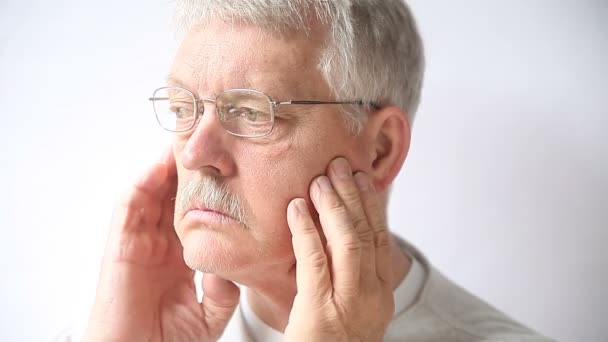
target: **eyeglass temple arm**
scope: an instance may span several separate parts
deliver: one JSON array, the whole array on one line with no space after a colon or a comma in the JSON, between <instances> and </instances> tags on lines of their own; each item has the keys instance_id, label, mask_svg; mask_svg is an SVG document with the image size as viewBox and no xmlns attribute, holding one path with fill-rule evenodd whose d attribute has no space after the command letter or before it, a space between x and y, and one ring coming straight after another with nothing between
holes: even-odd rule
<instances>
[{"instance_id":1,"label":"eyeglass temple arm","mask_svg":"<svg viewBox=\"0 0 608 342\"><path fill-rule=\"evenodd\" d=\"M336 104L345 104L362 105L366 104L361 100L357 101L322 101L300 100L290 100L288 101L274 101L272 102L274 106L295 104L302 105L313 105ZM150 101L161 100L169 100L169 97L150 97L149 99ZM375 102L366 103L376 109L380 109L381 105ZM211 101L216 102L211 99L196 99L195 102L198 103L206 101Z\"/></svg>"},{"instance_id":2,"label":"eyeglass temple arm","mask_svg":"<svg viewBox=\"0 0 608 342\"><path fill-rule=\"evenodd\" d=\"M362 105L367 104L376 109L380 109L381 105L375 102L364 103L362 100L356 101L321 101L299 100L290 100L288 101L277 101L273 103L275 106L282 105L298 104L299 105L312 105L335 104L345 104Z\"/></svg>"}]
</instances>

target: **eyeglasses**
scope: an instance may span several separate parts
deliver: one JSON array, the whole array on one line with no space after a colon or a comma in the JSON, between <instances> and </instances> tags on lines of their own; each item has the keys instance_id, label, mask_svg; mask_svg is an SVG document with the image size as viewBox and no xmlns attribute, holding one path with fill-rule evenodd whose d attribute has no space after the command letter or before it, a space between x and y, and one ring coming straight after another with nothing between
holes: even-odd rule
<instances>
[{"instance_id":1,"label":"eyeglasses","mask_svg":"<svg viewBox=\"0 0 608 342\"><path fill-rule=\"evenodd\" d=\"M158 122L164 129L173 132L184 132L193 128L199 117L203 115L205 107L201 102L208 102L215 103L217 116L223 127L229 134L240 137L253 138L258 138L266 136L271 133L274 126L275 112L280 105L329 105L348 104L361 106L366 104L362 101L318 101L300 100L276 101L260 91L248 89L230 89L219 94L215 99L211 98L196 99L193 93L181 87L161 87L154 92L150 100L153 104L155 115ZM374 107L379 107L375 104L370 103Z\"/></svg>"}]
</instances>

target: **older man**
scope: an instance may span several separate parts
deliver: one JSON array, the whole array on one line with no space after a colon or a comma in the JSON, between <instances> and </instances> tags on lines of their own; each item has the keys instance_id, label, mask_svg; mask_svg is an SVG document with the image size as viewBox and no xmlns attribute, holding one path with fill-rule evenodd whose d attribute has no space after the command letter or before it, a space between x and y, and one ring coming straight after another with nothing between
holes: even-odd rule
<instances>
[{"instance_id":1,"label":"older man","mask_svg":"<svg viewBox=\"0 0 608 342\"><path fill-rule=\"evenodd\" d=\"M411 125L419 102L424 68L422 46L413 18L402 0L330 1L311 0L282 1L242 0L189 1L178 1L178 18L186 33L165 86L156 90L151 98L159 125L176 134L172 149L136 183L117 208L107 246L95 303L84 338L88 341L209 341L218 339L264 341L287 340L304 341L546 341L445 279L418 251L386 230L386 209L389 187L402 167L409 148ZM204 271L202 304L196 301L193 270Z\"/></svg>"}]
</instances>

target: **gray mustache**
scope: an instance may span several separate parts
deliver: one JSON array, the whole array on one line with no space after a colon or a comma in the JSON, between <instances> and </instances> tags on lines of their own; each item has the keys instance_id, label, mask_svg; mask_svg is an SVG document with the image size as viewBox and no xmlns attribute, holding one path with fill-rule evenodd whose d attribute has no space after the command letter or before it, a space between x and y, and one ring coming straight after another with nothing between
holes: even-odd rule
<instances>
[{"instance_id":1,"label":"gray mustache","mask_svg":"<svg viewBox=\"0 0 608 342\"><path fill-rule=\"evenodd\" d=\"M217 179L210 177L206 177L200 180L189 180L180 187L176 195L176 210L183 215L189 210L196 207L203 206L210 209L224 214L234 219L242 225L246 227L246 217L244 208L239 198L228 190L225 184L221 184Z\"/></svg>"}]
</instances>

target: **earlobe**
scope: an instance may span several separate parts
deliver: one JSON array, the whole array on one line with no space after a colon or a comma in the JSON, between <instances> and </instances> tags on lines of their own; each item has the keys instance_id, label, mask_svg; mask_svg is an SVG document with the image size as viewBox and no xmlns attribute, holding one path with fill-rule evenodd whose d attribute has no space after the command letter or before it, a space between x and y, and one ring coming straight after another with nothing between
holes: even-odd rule
<instances>
[{"instance_id":1,"label":"earlobe","mask_svg":"<svg viewBox=\"0 0 608 342\"><path fill-rule=\"evenodd\" d=\"M411 133L409 124L406 113L396 107L386 107L373 114L370 118L370 129L372 130L374 145L374 154L372 164L372 174L370 175L378 192L384 192L394 180L402 167L409 150Z\"/></svg>"}]
</instances>

